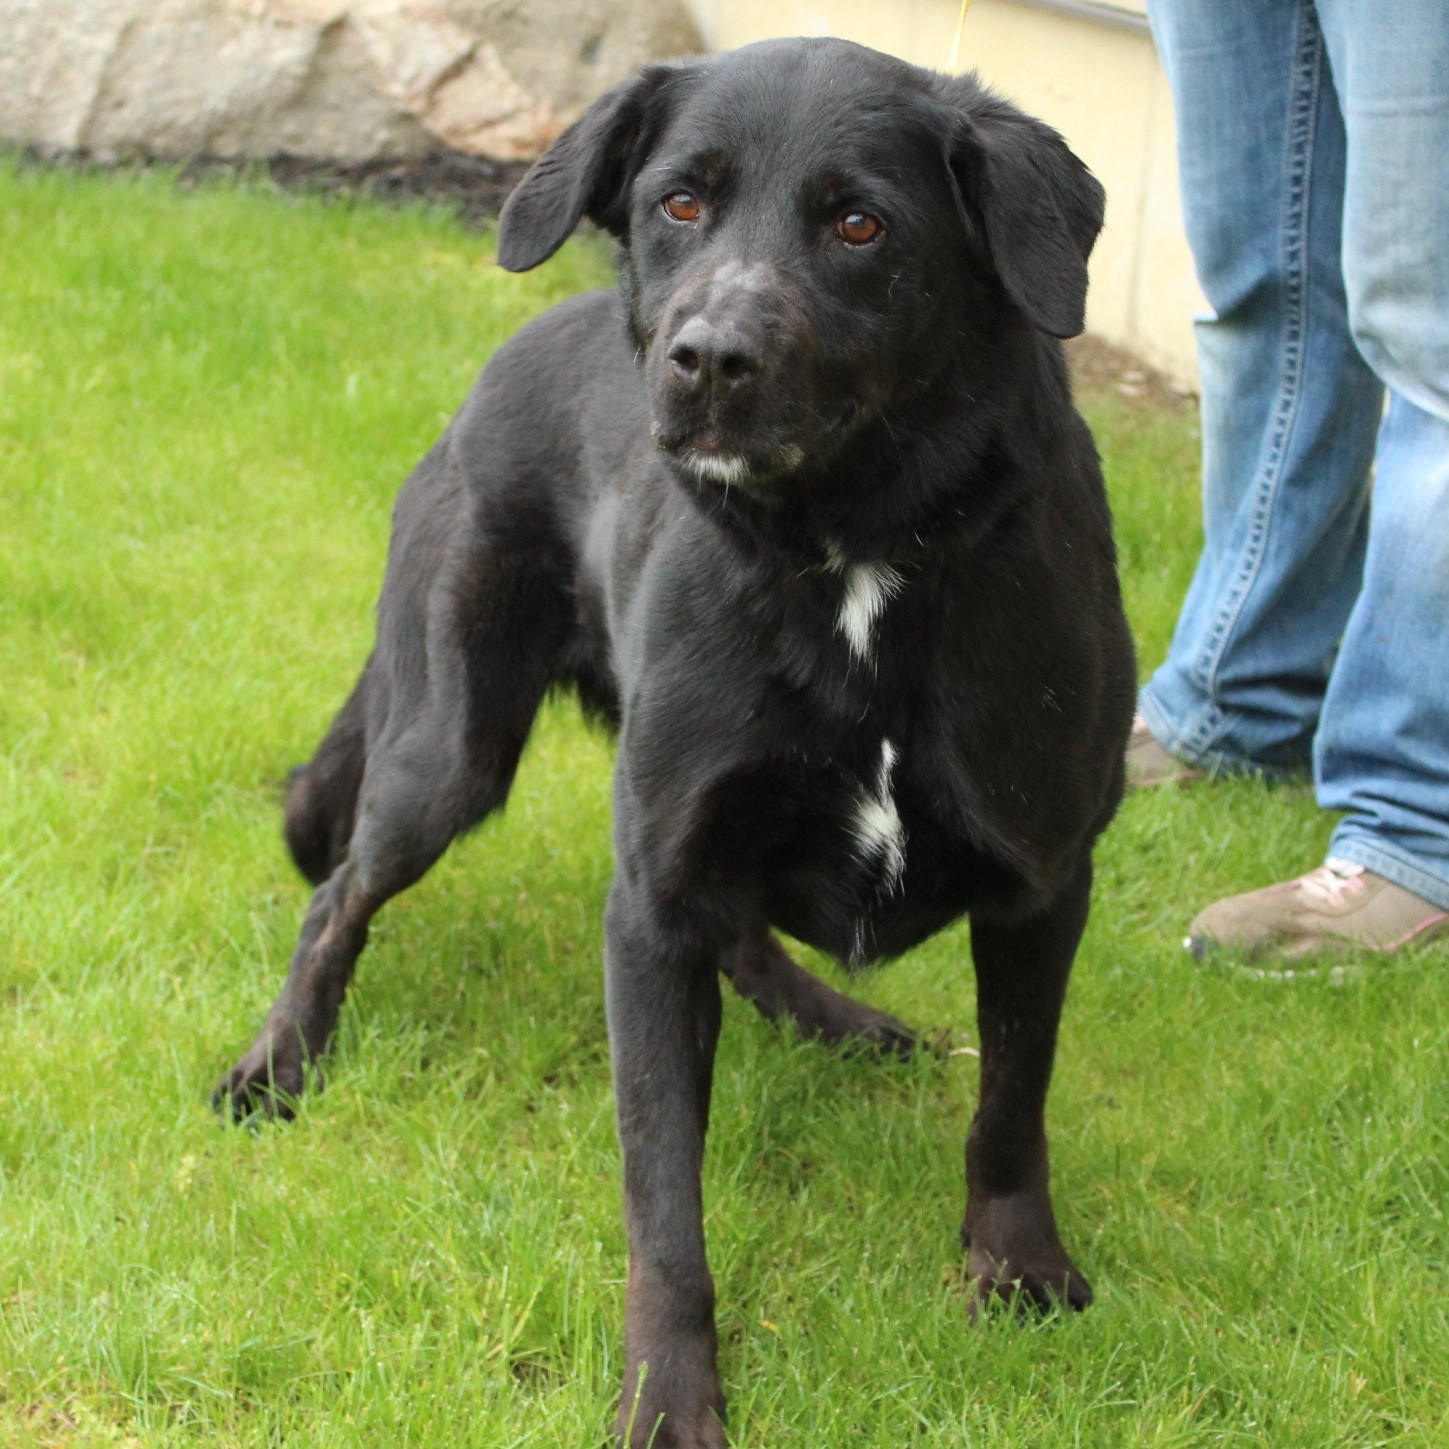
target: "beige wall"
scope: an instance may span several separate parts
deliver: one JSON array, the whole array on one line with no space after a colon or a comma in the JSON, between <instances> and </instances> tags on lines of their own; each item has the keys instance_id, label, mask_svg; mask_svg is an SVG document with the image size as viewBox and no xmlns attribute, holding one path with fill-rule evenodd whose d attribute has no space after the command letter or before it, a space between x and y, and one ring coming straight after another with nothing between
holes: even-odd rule
<instances>
[{"instance_id":1,"label":"beige wall","mask_svg":"<svg viewBox=\"0 0 1449 1449\"><path fill-rule=\"evenodd\" d=\"M973 0L963 31L960 69L978 68L984 80L1026 109L1056 125L1101 180L1109 193L1106 226L1092 259L1088 330L1130 349L1188 386L1196 380L1191 318L1203 306L1180 223L1170 96L1149 36L1142 30L1056 11L1021 0ZM934 68L946 69L960 9L958 0L688 0L710 49L725 49L767 37L796 34L844 36ZM1115 9L1142 14L1142 0L1119 0Z\"/></svg>"}]
</instances>

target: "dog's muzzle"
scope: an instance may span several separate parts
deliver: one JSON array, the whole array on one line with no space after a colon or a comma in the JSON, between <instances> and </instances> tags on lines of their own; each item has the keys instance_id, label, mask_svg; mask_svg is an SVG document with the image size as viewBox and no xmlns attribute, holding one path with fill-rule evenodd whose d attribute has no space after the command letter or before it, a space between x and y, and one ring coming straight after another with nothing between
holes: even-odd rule
<instances>
[{"instance_id":1,"label":"dog's muzzle","mask_svg":"<svg viewBox=\"0 0 1449 1449\"><path fill-rule=\"evenodd\" d=\"M798 468L811 448L800 423L814 414L805 395L809 389L779 303L765 267L727 264L677 298L655 336L648 367L654 440L678 468L696 480L723 486L761 487Z\"/></svg>"}]
</instances>

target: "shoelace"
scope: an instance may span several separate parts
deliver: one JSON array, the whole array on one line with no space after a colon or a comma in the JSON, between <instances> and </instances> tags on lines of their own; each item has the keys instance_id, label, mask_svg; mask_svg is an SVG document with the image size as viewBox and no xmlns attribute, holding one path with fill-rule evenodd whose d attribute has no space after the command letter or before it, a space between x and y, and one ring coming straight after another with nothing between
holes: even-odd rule
<instances>
[{"instance_id":1,"label":"shoelace","mask_svg":"<svg viewBox=\"0 0 1449 1449\"><path fill-rule=\"evenodd\" d=\"M1361 890L1364 884L1361 879L1365 869L1362 864L1337 857L1330 857L1321 867L1299 879L1297 884L1304 893L1323 903L1336 906L1340 904L1345 894Z\"/></svg>"}]
</instances>

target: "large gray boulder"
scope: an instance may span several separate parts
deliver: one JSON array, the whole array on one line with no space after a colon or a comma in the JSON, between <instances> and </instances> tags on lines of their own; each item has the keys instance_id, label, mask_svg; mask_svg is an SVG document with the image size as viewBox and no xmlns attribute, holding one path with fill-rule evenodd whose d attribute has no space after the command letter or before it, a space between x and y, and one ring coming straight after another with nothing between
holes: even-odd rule
<instances>
[{"instance_id":1,"label":"large gray boulder","mask_svg":"<svg viewBox=\"0 0 1449 1449\"><path fill-rule=\"evenodd\" d=\"M284 152L345 162L421 156L442 146L507 159L535 157L596 96L649 60L699 50L699 34L680 0L246 0L0 0L0 140L56 151L83 150L104 157L269 156Z\"/></svg>"}]
</instances>

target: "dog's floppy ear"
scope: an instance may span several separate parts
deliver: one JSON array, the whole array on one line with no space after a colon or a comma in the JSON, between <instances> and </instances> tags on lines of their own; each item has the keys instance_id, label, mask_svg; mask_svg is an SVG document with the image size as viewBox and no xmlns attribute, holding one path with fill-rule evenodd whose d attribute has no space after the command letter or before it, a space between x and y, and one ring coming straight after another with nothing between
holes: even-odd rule
<instances>
[{"instance_id":1,"label":"dog's floppy ear","mask_svg":"<svg viewBox=\"0 0 1449 1449\"><path fill-rule=\"evenodd\" d=\"M674 69L653 65L595 101L578 121L566 129L525 175L504 204L500 218L498 261L507 270L519 272L534 268L554 254L585 215L621 238L627 227L628 190L643 161L649 138L658 128L661 94Z\"/></svg>"},{"instance_id":2,"label":"dog's floppy ear","mask_svg":"<svg viewBox=\"0 0 1449 1449\"><path fill-rule=\"evenodd\" d=\"M1035 326L1056 337L1072 337L1084 330L1088 258L1104 220L1105 190L1054 129L1026 115L980 86L974 76L943 78L939 90L954 112L947 158L967 214L979 220L998 275L1010 297Z\"/></svg>"}]
</instances>

